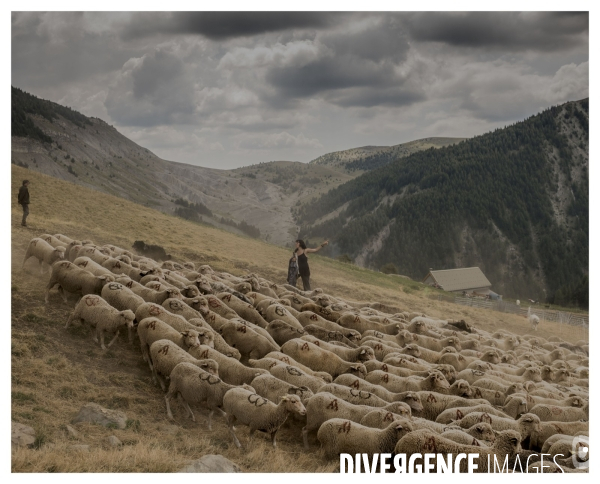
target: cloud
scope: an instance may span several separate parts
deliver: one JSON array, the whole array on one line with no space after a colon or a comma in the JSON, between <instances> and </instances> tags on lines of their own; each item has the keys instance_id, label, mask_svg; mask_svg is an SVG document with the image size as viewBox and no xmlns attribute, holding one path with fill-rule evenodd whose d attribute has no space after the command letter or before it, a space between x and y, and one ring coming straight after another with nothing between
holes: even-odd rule
<instances>
[{"instance_id":1,"label":"cloud","mask_svg":"<svg viewBox=\"0 0 600 484\"><path fill-rule=\"evenodd\" d=\"M419 41L446 43L453 46L468 47L476 49L496 48L515 51L517 50L530 49L541 51L553 51L562 50L587 43L589 24L589 15L585 12L581 13L507 12L428 12L409 15L405 20L412 39Z\"/></svg>"},{"instance_id":2,"label":"cloud","mask_svg":"<svg viewBox=\"0 0 600 484\"><path fill-rule=\"evenodd\" d=\"M134 126L150 126L173 123L177 124L193 122L192 117L195 110L195 95L193 79L191 73L187 71L183 62L180 58L168 49L159 48L140 58L129 59L123 66L115 81L110 87L105 103L108 114L115 120L121 124Z\"/></svg>"},{"instance_id":3,"label":"cloud","mask_svg":"<svg viewBox=\"0 0 600 484\"><path fill-rule=\"evenodd\" d=\"M345 14L321 12L260 12L256 11L234 12L207 12L144 13L133 18L123 31L122 36L127 39L152 35L157 33L168 34L174 34L201 35L213 40L223 40L240 37L247 37L293 29L320 29L325 28L344 16Z\"/></svg>"},{"instance_id":4,"label":"cloud","mask_svg":"<svg viewBox=\"0 0 600 484\"><path fill-rule=\"evenodd\" d=\"M243 136L238 143L238 147L242 149L259 150L292 149L319 148L323 147L318 139L309 139L302 133L296 136L290 134L286 132L282 132L266 135L261 135Z\"/></svg>"},{"instance_id":5,"label":"cloud","mask_svg":"<svg viewBox=\"0 0 600 484\"><path fill-rule=\"evenodd\" d=\"M579 65L571 64L563 66L552 76L543 76L533 72L525 65L515 65L497 61L485 63L472 62L466 65L452 77L448 78L437 86L440 97L448 101L455 99L457 110L465 110L475 117L493 122L507 122L523 119L552 105L589 96L588 85L589 64L586 62Z\"/></svg>"},{"instance_id":6,"label":"cloud","mask_svg":"<svg viewBox=\"0 0 600 484\"><path fill-rule=\"evenodd\" d=\"M110 30L88 30L91 20L87 14L68 12L41 13L37 12L18 12L12 14L11 48L12 78L17 79L21 87L32 88L46 88L51 85L70 84L87 80L97 75L103 75L111 71L117 71L135 52L130 45L122 45Z\"/></svg>"}]
</instances>

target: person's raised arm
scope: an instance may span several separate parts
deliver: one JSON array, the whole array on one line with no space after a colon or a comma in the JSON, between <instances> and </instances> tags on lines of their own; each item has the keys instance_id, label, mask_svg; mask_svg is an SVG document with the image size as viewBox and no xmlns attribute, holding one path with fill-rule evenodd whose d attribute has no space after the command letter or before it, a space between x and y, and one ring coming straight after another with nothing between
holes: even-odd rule
<instances>
[{"instance_id":1,"label":"person's raised arm","mask_svg":"<svg viewBox=\"0 0 600 484\"><path fill-rule=\"evenodd\" d=\"M323 243L318 247L314 249L305 249L305 252L310 253L318 252L320 249L327 245L328 245L328 241L326 241Z\"/></svg>"}]
</instances>

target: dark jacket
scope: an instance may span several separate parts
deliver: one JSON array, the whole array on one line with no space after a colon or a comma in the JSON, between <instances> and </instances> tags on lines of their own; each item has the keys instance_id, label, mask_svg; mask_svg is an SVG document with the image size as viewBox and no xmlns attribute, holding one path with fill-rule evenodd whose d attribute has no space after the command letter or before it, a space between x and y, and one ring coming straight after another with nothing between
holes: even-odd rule
<instances>
[{"instance_id":1,"label":"dark jacket","mask_svg":"<svg viewBox=\"0 0 600 484\"><path fill-rule=\"evenodd\" d=\"M30 199L28 189L26 186L21 186L19 190L18 197L18 203L22 205L27 205L30 203Z\"/></svg>"}]
</instances>

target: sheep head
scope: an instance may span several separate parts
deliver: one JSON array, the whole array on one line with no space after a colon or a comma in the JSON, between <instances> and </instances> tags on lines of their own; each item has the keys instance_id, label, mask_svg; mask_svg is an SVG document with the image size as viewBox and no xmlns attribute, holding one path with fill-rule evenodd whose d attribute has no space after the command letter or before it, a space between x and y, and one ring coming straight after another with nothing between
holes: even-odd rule
<instances>
[{"instance_id":1,"label":"sheep head","mask_svg":"<svg viewBox=\"0 0 600 484\"><path fill-rule=\"evenodd\" d=\"M469 398L473 395L473 391L469 383L465 380L460 379L454 382L452 386L457 389L453 393L460 397Z\"/></svg>"},{"instance_id":2,"label":"sheep head","mask_svg":"<svg viewBox=\"0 0 600 484\"><path fill-rule=\"evenodd\" d=\"M357 360L362 362L371 360L375 360L375 356L374 351L371 347L363 346L361 346L357 349L360 350L358 356L357 355Z\"/></svg>"},{"instance_id":3,"label":"sheep head","mask_svg":"<svg viewBox=\"0 0 600 484\"><path fill-rule=\"evenodd\" d=\"M525 436L531 435L534 432L540 432L541 428L541 422L540 418L536 415L531 413L526 413L520 417L517 421L520 428L526 431Z\"/></svg>"},{"instance_id":4,"label":"sheep head","mask_svg":"<svg viewBox=\"0 0 600 484\"><path fill-rule=\"evenodd\" d=\"M448 389L450 388L450 385L441 372L436 370L429 372L428 377L430 383L433 388Z\"/></svg>"},{"instance_id":5,"label":"sheep head","mask_svg":"<svg viewBox=\"0 0 600 484\"><path fill-rule=\"evenodd\" d=\"M191 348L200 346L199 335L198 331L192 330L186 330L179 333L183 336L185 345Z\"/></svg>"},{"instance_id":6,"label":"sheep head","mask_svg":"<svg viewBox=\"0 0 600 484\"><path fill-rule=\"evenodd\" d=\"M133 329L134 325L135 318L135 314L130 310L125 310L118 313L121 319L121 325L123 325L130 329Z\"/></svg>"},{"instance_id":7,"label":"sheep head","mask_svg":"<svg viewBox=\"0 0 600 484\"><path fill-rule=\"evenodd\" d=\"M168 299L169 298L183 299L183 297L179 290L175 288L167 288L166 291L168 295Z\"/></svg>"},{"instance_id":8,"label":"sheep head","mask_svg":"<svg viewBox=\"0 0 600 484\"><path fill-rule=\"evenodd\" d=\"M353 374L359 377L364 379L367 373L366 367L362 364L354 364L349 367L349 368L347 372L351 374Z\"/></svg>"},{"instance_id":9,"label":"sheep head","mask_svg":"<svg viewBox=\"0 0 600 484\"><path fill-rule=\"evenodd\" d=\"M302 403L299 396L295 395L289 395L289 394L281 397L280 401L280 405L283 405L288 412L295 413L302 416L306 415L306 409Z\"/></svg>"},{"instance_id":10,"label":"sheep head","mask_svg":"<svg viewBox=\"0 0 600 484\"><path fill-rule=\"evenodd\" d=\"M490 424L485 422L481 422L474 425L466 432L473 436L478 440L487 441L492 443L495 441L496 435Z\"/></svg>"},{"instance_id":11,"label":"sheep head","mask_svg":"<svg viewBox=\"0 0 600 484\"><path fill-rule=\"evenodd\" d=\"M418 394L411 392L407 392L402 400L403 402L408 404L412 410L419 412L423 410L424 408L422 404L421 400Z\"/></svg>"},{"instance_id":12,"label":"sheep head","mask_svg":"<svg viewBox=\"0 0 600 484\"><path fill-rule=\"evenodd\" d=\"M217 362L215 360L209 359L203 359L205 360L200 360L195 362L196 366L197 366L201 369L213 375L218 376L218 370L219 366ZM251 390L254 391L254 389Z\"/></svg>"}]
</instances>

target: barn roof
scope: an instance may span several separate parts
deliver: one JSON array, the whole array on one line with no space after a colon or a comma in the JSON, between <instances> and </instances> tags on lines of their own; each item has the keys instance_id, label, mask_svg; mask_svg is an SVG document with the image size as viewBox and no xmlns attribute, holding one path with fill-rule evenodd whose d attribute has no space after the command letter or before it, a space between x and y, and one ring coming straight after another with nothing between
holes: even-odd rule
<instances>
[{"instance_id":1,"label":"barn roof","mask_svg":"<svg viewBox=\"0 0 600 484\"><path fill-rule=\"evenodd\" d=\"M480 267L472 267L470 268L465 268L445 270L430 271L423 280L430 276L446 291L455 291L486 287L491 286L490 282L479 268Z\"/></svg>"}]
</instances>

